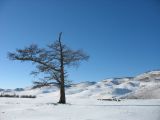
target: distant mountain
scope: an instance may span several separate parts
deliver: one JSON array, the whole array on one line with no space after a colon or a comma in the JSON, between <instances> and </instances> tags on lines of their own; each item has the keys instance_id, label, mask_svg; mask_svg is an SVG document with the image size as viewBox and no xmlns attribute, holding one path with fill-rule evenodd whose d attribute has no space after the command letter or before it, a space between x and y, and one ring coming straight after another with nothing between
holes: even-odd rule
<instances>
[{"instance_id":1,"label":"distant mountain","mask_svg":"<svg viewBox=\"0 0 160 120\"><path fill-rule=\"evenodd\" d=\"M22 88L18 88L14 89L14 91L24 91L24 89Z\"/></svg>"},{"instance_id":2,"label":"distant mountain","mask_svg":"<svg viewBox=\"0 0 160 120\"><path fill-rule=\"evenodd\" d=\"M0 92L4 91L5 90L0 88Z\"/></svg>"},{"instance_id":3,"label":"distant mountain","mask_svg":"<svg viewBox=\"0 0 160 120\"><path fill-rule=\"evenodd\" d=\"M119 98L136 99L160 99L160 71L156 70L158 71L152 71L144 73L134 77L114 78L107 79L97 82L92 82L86 81L88 82L82 82L77 84L73 84L69 87L66 88L66 93L67 97L73 97L86 98L90 98L90 97L98 99L105 98L110 98L115 97ZM47 95L45 96L49 95L57 97L59 94L59 89L55 86L50 86L52 87L47 87L32 89L16 89L11 91L17 94L28 94L40 96ZM4 91L6 90L1 90L0 88L0 91Z\"/></svg>"}]
</instances>

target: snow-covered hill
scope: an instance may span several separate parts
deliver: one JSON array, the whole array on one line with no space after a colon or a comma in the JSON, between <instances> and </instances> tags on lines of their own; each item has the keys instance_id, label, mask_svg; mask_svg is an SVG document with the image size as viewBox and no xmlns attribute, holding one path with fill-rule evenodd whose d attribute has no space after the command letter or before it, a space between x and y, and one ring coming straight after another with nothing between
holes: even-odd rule
<instances>
[{"instance_id":1,"label":"snow-covered hill","mask_svg":"<svg viewBox=\"0 0 160 120\"><path fill-rule=\"evenodd\" d=\"M53 120L51 119L60 120L107 120L105 119L114 120L160 120L160 94L159 96L160 90L160 71L152 71L150 72L144 73L132 78L131 77L119 78L107 79L97 82L84 82L76 84L72 84L71 87L67 87L66 90L67 104L63 105L57 103L59 96L59 90L56 86L33 89L30 87L23 89L17 89L13 90L9 89L6 90L0 89L0 94L8 94L29 95L35 95L38 97L34 99L32 98L14 98L0 97L0 120ZM131 99L125 99L118 102L116 101L102 101L96 99L113 98L111 97L124 98L131 98ZM133 99L132 98L136 98L137 100ZM140 98L144 98L143 100Z\"/></svg>"},{"instance_id":2,"label":"snow-covered hill","mask_svg":"<svg viewBox=\"0 0 160 120\"><path fill-rule=\"evenodd\" d=\"M131 98L142 99L160 99L160 71L151 71L139 75L135 77L115 78L107 79L97 82L84 82L76 84L72 84L71 87L67 87L66 90L66 95L69 97L90 98L97 98L95 99L108 98L116 97L119 98L126 98L133 99ZM34 89L30 89L28 88L24 90L22 89L21 89L9 91L6 92L11 94L15 93L21 95L37 95L37 98L39 95L39 97L47 95L55 96L55 97L59 96L59 89L55 86L51 86L53 87L46 87ZM4 90L1 90L1 93L4 93Z\"/></svg>"}]
</instances>

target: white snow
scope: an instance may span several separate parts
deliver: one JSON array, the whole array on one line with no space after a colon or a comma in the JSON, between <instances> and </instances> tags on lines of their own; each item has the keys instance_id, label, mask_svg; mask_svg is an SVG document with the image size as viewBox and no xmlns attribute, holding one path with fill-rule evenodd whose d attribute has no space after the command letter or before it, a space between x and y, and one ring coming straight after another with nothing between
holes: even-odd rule
<instances>
[{"instance_id":1,"label":"white snow","mask_svg":"<svg viewBox=\"0 0 160 120\"><path fill-rule=\"evenodd\" d=\"M0 120L160 120L160 71L152 71L150 72L144 73L132 78L119 78L107 79L102 81L96 82L85 82L76 84L72 84L71 87L66 88L67 105L57 104L59 97L59 90L56 86L33 89L28 88L23 91L15 91L13 90L5 92L4 90L0 92L2 94L8 93L6 94L30 95L36 95L38 98L6 98L0 97ZM115 97L120 98L124 98L121 102L113 101L101 101L96 99L104 99L113 98Z\"/></svg>"},{"instance_id":2,"label":"white snow","mask_svg":"<svg viewBox=\"0 0 160 120\"><path fill-rule=\"evenodd\" d=\"M155 99L149 100L123 100L119 102L113 101L100 101L92 98L88 99L85 98L83 99L75 97L67 97L68 104L64 105L58 104L59 105L56 104L58 96L56 96L48 94L48 95L39 96L39 97L35 99L15 98L0 98L0 120L160 120L160 101L159 99L153 100Z\"/></svg>"},{"instance_id":3,"label":"white snow","mask_svg":"<svg viewBox=\"0 0 160 120\"><path fill-rule=\"evenodd\" d=\"M160 90L160 71L152 71L150 72L144 73L132 78L131 77L119 78L107 79L97 82L84 82L76 84L72 84L71 87L67 87L66 90L66 95L79 97L80 98L97 98L95 99L102 98L110 98L114 97L121 98L130 98L153 99L160 99L160 94L158 94ZM59 89L55 86L51 86L53 87L46 87L35 89L30 89L28 88L24 90L26 91L14 91L8 92L7 90L7 94L13 94L26 95L30 95L51 94L55 95L59 94ZM1 91L0 93L2 93L5 91Z\"/></svg>"}]
</instances>

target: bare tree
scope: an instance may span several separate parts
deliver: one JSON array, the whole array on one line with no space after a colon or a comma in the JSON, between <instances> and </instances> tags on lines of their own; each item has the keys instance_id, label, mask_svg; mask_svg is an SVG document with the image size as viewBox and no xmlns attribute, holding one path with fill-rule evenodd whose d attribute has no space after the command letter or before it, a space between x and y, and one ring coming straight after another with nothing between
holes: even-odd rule
<instances>
[{"instance_id":1,"label":"bare tree","mask_svg":"<svg viewBox=\"0 0 160 120\"><path fill-rule=\"evenodd\" d=\"M49 45L45 48L40 48L36 45L30 45L30 46L23 49L18 49L14 52L9 52L8 55L9 59L11 60L30 61L36 65L36 71L31 72L36 75L37 74L43 73L45 76L43 77L48 79L46 80L54 80L59 84L60 90L60 98L59 103L65 104L66 103L65 92L65 79L66 73L67 73L65 68L68 66L72 66L77 65L83 60L88 60L89 56L85 54L82 50L73 50L71 49L61 42L61 38L62 32L59 34L59 38L54 43ZM46 85L48 85L47 82Z\"/></svg>"}]
</instances>

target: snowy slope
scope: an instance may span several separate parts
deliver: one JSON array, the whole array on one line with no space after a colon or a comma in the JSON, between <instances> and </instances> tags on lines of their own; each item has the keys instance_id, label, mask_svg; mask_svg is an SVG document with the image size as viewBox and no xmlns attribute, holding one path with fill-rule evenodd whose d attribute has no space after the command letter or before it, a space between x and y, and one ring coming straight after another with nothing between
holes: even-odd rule
<instances>
[{"instance_id":1,"label":"snowy slope","mask_svg":"<svg viewBox=\"0 0 160 120\"><path fill-rule=\"evenodd\" d=\"M12 90L8 89L6 90L0 89L0 94L8 94L31 95L36 95L38 98L6 98L0 97L0 120L61 120L160 120L160 94L159 96L160 90L160 71L152 71L150 72L144 73L132 78L118 78L108 79L97 82L84 82L76 84L72 84L71 87L66 87L66 92L67 104L63 105L61 104L57 104L59 97L59 90L56 86L33 89L29 88ZM105 98L113 98L111 97L126 98L132 98L130 99L125 99L119 102L115 101L102 101L96 99ZM135 97L137 99L131 99Z\"/></svg>"},{"instance_id":2,"label":"snowy slope","mask_svg":"<svg viewBox=\"0 0 160 120\"><path fill-rule=\"evenodd\" d=\"M141 99L160 99L160 71L151 71L139 75L135 77L115 78L107 79L97 82L84 82L76 84L72 84L71 87L67 87L66 90L66 95L70 97L85 98L94 98L98 99L103 98L110 98L114 97L121 98L127 98L134 99L132 98ZM55 86L51 86L53 87L46 87L34 89L30 89L28 88L23 91L17 91L13 90L10 92L11 91L7 91L7 93L12 93L22 95L35 95L39 96L52 95L56 97L59 96L59 89ZM0 93L3 93L2 89Z\"/></svg>"},{"instance_id":3,"label":"snowy slope","mask_svg":"<svg viewBox=\"0 0 160 120\"><path fill-rule=\"evenodd\" d=\"M137 76L133 79L136 81L139 81L140 84L139 85L138 89L137 89L130 94L125 97L129 98L144 99L160 99L160 93L159 95L160 89L160 71L149 71L151 72L147 72Z\"/></svg>"}]
</instances>

